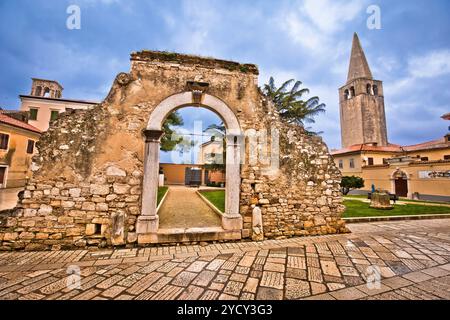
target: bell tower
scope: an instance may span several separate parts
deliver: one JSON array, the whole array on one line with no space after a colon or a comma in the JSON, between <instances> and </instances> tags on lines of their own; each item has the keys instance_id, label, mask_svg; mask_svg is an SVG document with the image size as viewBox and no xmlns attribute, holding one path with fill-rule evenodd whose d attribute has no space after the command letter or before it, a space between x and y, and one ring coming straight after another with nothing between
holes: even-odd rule
<instances>
[{"instance_id":1,"label":"bell tower","mask_svg":"<svg viewBox=\"0 0 450 320\"><path fill-rule=\"evenodd\" d=\"M64 90L62 86L56 81L52 80L40 79L36 78L32 78L32 83L31 94L32 96L52 98L54 99L58 99L62 97L62 91Z\"/></svg>"},{"instance_id":2,"label":"bell tower","mask_svg":"<svg viewBox=\"0 0 450 320\"><path fill-rule=\"evenodd\" d=\"M384 98L382 81L374 80L368 63L357 34L354 33L347 83L339 89L340 111L341 126L342 146L344 148L359 144L370 144L380 146L384 146L388 145Z\"/></svg>"}]
</instances>

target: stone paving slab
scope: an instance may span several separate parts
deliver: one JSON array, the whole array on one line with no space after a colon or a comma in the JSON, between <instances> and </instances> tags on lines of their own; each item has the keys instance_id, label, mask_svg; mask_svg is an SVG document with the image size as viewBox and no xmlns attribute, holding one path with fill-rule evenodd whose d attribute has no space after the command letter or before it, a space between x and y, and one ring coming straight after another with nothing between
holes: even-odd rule
<instances>
[{"instance_id":1,"label":"stone paving slab","mask_svg":"<svg viewBox=\"0 0 450 320\"><path fill-rule=\"evenodd\" d=\"M21 299L51 300L62 299L89 299L152 300L177 299L186 300L205 299L238 300L271 299L329 299L333 300L364 299L450 299L450 220L386 222L351 225L352 234L280 240L272 240L255 243L247 242L212 244L204 246L151 247L96 251L12 252L0 252L0 300ZM77 275L68 278L68 271L77 269L81 272L79 286L69 287L70 281L77 280ZM379 279L376 286L367 286L369 282Z\"/></svg>"}]
</instances>

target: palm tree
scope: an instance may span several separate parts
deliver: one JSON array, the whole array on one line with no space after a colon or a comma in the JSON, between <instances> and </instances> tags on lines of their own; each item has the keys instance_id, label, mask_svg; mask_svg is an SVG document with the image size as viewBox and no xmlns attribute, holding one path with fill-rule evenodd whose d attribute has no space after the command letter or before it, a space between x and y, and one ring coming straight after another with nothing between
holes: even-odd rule
<instances>
[{"instance_id":1,"label":"palm tree","mask_svg":"<svg viewBox=\"0 0 450 320\"><path fill-rule=\"evenodd\" d=\"M269 83L264 85L263 93L273 101L280 115L281 119L289 123L295 124L303 126L307 123L315 123L314 117L325 112L325 104L320 103L319 97L315 96L306 100L302 99L303 96L310 93L309 89L305 88L300 88L303 82L291 79L283 83L281 87L277 88L273 77L270 76ZM288 87L294 83L291 89Z\"/></svg>"}]
</instances>

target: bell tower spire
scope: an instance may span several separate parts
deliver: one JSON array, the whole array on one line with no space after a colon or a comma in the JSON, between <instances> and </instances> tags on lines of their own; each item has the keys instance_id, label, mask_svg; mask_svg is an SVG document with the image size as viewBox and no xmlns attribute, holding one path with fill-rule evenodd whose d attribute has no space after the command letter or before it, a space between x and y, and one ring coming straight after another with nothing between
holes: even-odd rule
<instances>
[{"instance_id":1,"label":"bell tower spire","mask_svg":"<svg viewBox=\"0 0 450 320\"><path fill-rule=\"evenodd\" d=\"M359 78L373 79L371 71L357 33L354 33L352 47L350 62L348 75L347 79L347 83Z\"/></svg>"},{"instance_id":2,"label":"bell tower spire","mask_svg":"<svg viewBox=\"0 0 450 320\"><path fill-rule=\"evenodd\" d=\"M341 132L342 140L342 147L346 148L354 145L369 144L380 146L388 146L386 121L383 90L383 86L382 82L378 80L374 80L368 63L357 34L355 33L353 37L353 41L347 82L343 87L339 89L340 101Z\"/></svg>"}]
</instances>

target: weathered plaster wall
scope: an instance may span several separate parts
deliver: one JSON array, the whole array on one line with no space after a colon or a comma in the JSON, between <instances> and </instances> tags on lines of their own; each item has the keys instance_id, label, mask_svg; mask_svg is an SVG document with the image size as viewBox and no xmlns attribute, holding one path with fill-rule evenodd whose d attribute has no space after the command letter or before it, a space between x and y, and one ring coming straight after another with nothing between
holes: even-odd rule
<instances>
[{"instance_id":1,"label":"weathered plaster wall","mask_svg":"<svg viewBox=\"0 0 450 320\"><path fill-rule=\"evenodd\" d=\"M0 221L0 240L2 249L38 249L135 244L137 239L135 231L136 219L141 213L141 198L144 152L144 140L142 136L152 110L167 97L187 90L187 81L209 82L208 94L216 96L227 104L236 116L243 131L250 129L278 128L281 133L281 171L275 176L264 176L262 165L242 165L241 172L242 183L241 188L240 212L244 217L243 237L251 237L251 203L262 206L265 237L272 238L345 232L345 227L340 215L343 209L338 187L340 175L329 155L326 145L318 139L306 136L299 127L291 127L281 123L271 104L263 98L257 86L258 72L256 66L191 56L145 51L132 54L131 73L118 75L105 101L94 109L65 115L53 123L38 145L39 153L35 158L34 175L17 209Z\"/></svg>"}]
</instances>

